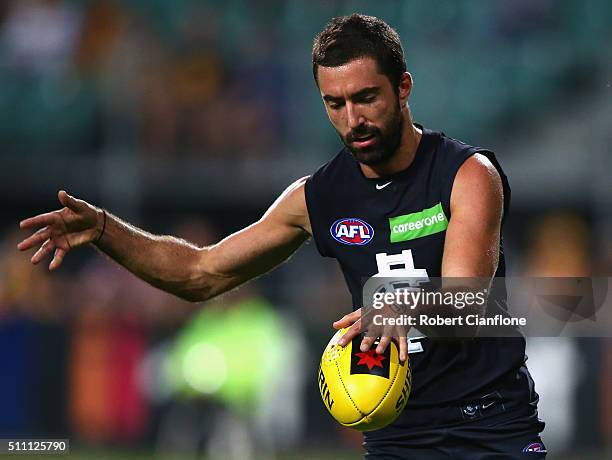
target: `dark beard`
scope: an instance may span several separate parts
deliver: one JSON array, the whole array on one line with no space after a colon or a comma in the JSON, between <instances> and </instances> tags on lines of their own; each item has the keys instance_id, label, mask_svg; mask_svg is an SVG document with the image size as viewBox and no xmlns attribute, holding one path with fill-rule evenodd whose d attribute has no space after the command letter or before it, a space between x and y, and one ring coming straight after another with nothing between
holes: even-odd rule
<instances>
[{"instance_id":1,"label":"dark beard","mask_svg":"<svg viewBox=\"0 0 612 460\"><path fill-rule=\"evenodd\" d=\"M382 130L376 127L367 127L351 131L346 137L346 139L341 136L342 141L356 159L360 163L370 166L379 165L386 162L396 155L401 141L403 129L403 119L400 107L398 107L389 123L384 126ZM363 148L355 148L351 143L357 138L366 136L371 135L375 136L376 142L371 146Z\"/></svg>"}]
</instances>

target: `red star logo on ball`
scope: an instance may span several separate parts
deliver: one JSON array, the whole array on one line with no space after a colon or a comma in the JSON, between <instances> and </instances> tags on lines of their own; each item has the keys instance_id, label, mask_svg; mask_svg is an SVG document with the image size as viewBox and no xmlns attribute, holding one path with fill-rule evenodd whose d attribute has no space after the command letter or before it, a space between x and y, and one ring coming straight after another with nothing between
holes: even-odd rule
<instances>
[{"instance_id":1,"label":"red star logo on ball","mask_svg":"<svg viewBox=\"0 0 612 460\"><path fill-rule=\"evenodd\" d=\"M360 365L366 365L370 371L374 366L376 366L383 368L382 361L387 358L382 355L377 354L372 348L366 352L357 353L354 355L361 359L355 364Z\"/></svg>"}]
</instances>

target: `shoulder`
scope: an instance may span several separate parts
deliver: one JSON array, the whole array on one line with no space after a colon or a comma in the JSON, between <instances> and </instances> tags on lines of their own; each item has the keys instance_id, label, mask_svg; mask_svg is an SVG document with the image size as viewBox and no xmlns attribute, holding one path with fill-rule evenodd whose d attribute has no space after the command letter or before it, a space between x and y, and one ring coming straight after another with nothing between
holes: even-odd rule
<instances>
[{"instance_id":1,"label":"shoulder","mask_svg":"<svg viewBox=\"0 0 612 460\"><path fill-rule=\"evenodd\" d=\"M293 227L298 227L310 234L312 233L306 205L305 188L306 183L311 176L304 176L290 184L280 195L264 215L264 219L273 220L279 220L283 223Z\"/></svg>"},{"instance_id":2,"label":"shoulder","mask_svg":"<svg viewBox=\"0 0 612 460\"><path fill-rule=\"evenodd\" d=\"M484 180L486 181L491 180L498 183L501 187L501 180L500 175L496 167L489 158L484 154L479 152L475 152L463 162L457 173L459 175L478 180Z\"/></svg>"},{"instance_id":3,"label":"shoulder","mask_svg":"<svg viewBox=\"0 0 612 460\"><path fill-rule=\"evenodd\" d=\"M465 160L458 169L451 192L451 210L463 204L469 206L473 206L477 203L496 209L503 209L503 195L504 193L502 181L499 171L489 158L481 153L474 153Z\"/></svg>"},{"instance_id":4,"label":"shoulder","mask_svg":"<svg viewBox=\"0 0 612 460\"><path fill-rule=\"evenodd\" d=\"M305 211L305 185L311 176L304 176L291 183L281 194L277 199L273 207L276 205L280 205L290 210L300 211L303 206Z\"/></svg>"},{"instance_id":5,"label":"shoulder","mask_svg":"<svg viewBox=\"0 0 612 460\"><path fill-rule=\"evenodd\" d=\"M293 197L304 194L304 188L307 181L311 176L305 176L298 179L292 183L285 189L281 195L281 197Z\"/></svg>"},{"instance_id":6,"label":"shoulder","mask_svg":"<svg viewBox=\"0 0 612 460\"><path fill-rule=\"evenodd\" d=\"M494 198L503 197L507 188L509 197L509 187L506 187L507 181L492 151L485 148L474 146L450 137L441 132L436 134L436 139L433 172L433 177L440 181L441 193L441 198L446 214L450 217L460 201L466 201L469 207L469 202L478 198L477 194L482 193ZM503 207L507 207L502 199Z\"/></svg>"},{"instance_id":7,"label":"shoulder","mask_svg":"<svg viewBox=\"0 0 612 460\"><path fill-rule=\"evenodd\" d=\"M449 193L458 172L467 161L469 159L474 156L476 152L486 151L486 149L470 145L464 142L447 136L441 132L431 132L433 157L432 155L433 168L436 174L444 183L447 193Z\"/></svg>"}]
</instances>

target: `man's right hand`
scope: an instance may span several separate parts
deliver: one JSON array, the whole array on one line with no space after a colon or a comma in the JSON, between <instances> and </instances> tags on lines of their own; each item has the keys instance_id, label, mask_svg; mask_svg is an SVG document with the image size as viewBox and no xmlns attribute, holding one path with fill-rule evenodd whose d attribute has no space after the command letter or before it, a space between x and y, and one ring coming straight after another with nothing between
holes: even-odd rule
<instances>
[{"instance_id":1,"label":"man's right hand","mask_svg":"<svg viewBox=\"0 0 612 460\"><path fill-rule=\"evenodd\" d=\"M54 251L54 256L49 266L50 271L57 269L68 251L84 244L93 243L109 257L143 280L156 287L191 302L201 302L228 291L270 270L288 258L312 234L306 206L305 190L306 176L292 183L258 221L211 246L199 247L182 239L166 235L153 235L60 190L58 197L64 208L27 219L21 222L21 228L35 230L33 234L19 244L17 249L24 250L40 246L31 260L35 264Z\"/></svg>"},{"instance_id":2,"label":"man's right hand","mask_svg":"<svg viewBox=\"0 0 612 460\"><path fill-rule=\"evenodd\" d=\"M102 233L104 216L103 211L82 200L77 199L69 195L61 189L58 194L58 198L63 207L62 209L38 215L21 221L19 226L23 229L39 229L17 245L18 249L22 251L41 245L31 259L32 264L37 264L54 250L54 255L48 270L54 270L59 267L68 251L79 246L93 242L98 240Z\"/></svg>"}]
</instances>

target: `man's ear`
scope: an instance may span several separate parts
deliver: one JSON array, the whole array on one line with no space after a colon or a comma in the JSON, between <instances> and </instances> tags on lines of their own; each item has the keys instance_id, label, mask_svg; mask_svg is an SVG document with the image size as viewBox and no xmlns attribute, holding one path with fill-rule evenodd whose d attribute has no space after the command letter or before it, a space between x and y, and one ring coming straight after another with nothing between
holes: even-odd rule
<instances>
[{"instance_id":1,"label":"man's ear","mask_svg":"<svg viewBox=\"0 0 612 460\"><path fill-rule=\"evenodd\" d=\"M404 72L400 80L398 91L399 96L401 105L405 106L412 89L413 84L412 75L408 72Z\"/></svg>"}]
</instances>

